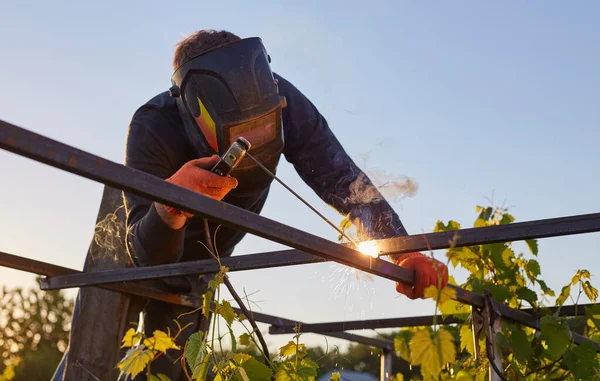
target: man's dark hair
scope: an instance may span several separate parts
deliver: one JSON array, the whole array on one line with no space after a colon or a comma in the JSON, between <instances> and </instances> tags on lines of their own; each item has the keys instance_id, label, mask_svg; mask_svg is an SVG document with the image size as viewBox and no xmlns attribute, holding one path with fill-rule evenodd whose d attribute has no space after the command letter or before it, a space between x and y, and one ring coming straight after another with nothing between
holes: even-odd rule
<instances>
[{"instance_id":1,"label":"man's dark hair","mask_svg":"<svg viewBox=\"0 0 600 381\"><path fill-rule=\"evenodd\" d=\"M228 31L223 30L219 31L211 30L199 30L177 43L173 61L173 67L176 71L178 67L188 60L203 53L203 52L224 44L240 40L240 37Z\"/></svg>"}]
</instances>

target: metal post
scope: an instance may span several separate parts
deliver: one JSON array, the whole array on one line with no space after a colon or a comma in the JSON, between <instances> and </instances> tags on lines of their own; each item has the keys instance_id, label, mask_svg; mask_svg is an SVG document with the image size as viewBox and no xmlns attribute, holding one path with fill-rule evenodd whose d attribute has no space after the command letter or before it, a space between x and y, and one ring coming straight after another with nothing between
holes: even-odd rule
<instances>
[{"instance_id":1,"label":"metal post","mask_svg":"<svg viewBox=\"0 0 600 381\"><path fill-rule=\"evenodd\" d=\"M504 381L501 376L502 372L503 368L502 359L502 352L501 348L499 344L495 339L496 335L502 331L501 326L501 320L498 316L498 318L494 320L491 326L492 334L492 341L491 346L493 347L494 355L493 360L489 360L494 362L495 366L500 372L501 374L498 374L492 365L490 363L489 376L489 381Z\"/></svg>"},{"instance_id":2,"label":"metal post","mask_svg":"<svg viewBox=\"0 0 600 381\"><path fill-rule=\"evenodd\" d=\"M392 351L384 349L380 356L380 381L389 381L392 374Z\"/></svg>"}]
</instances>

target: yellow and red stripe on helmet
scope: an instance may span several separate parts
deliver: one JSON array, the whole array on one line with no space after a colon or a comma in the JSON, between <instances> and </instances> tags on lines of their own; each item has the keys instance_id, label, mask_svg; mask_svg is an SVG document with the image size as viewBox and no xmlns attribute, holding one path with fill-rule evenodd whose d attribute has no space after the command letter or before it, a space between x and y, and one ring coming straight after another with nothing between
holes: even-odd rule
<instances>
[{"instance_id":1,"label":"yellow and red stripe on helmet","mask_svg":"<svg viewBox=\"0 0 600 381\"><path fill-rule=\"evenodd\" d=\"M216 126L214 121L200 99L201 98L197 98L198 100L200 110L200 114L197 118L196 116L195 119L210 146L217 152L219 152L217 138L216 130Z\"/></svg>"}]
</instances>

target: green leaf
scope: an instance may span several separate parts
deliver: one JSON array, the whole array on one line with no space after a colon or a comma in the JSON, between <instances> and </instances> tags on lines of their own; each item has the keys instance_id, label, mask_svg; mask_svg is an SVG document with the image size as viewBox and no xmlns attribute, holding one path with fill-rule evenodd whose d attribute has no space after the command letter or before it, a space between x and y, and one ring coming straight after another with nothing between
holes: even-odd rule
<instances>
[{"instance_id":1,"label":"green leaf","mask_svg":"<svg viewBox=\"0 0 600 381\"><path fill-rule=\"evenodd\" d=\"M597 304L592 306L585 308L586 315L590 321L594 324L596 328L600 330L600 305Z\"/></svg>"},{"instance_id":2,"label":"green leaf","mask_svg":"<svg viewBox=\"0 0 600 381\"><path fill-rule=\"evenodd\" d=\"M525 365L533 353L531 344L528 337L526 333L522 328L518 327L518 328L511 330L510 341L511 346L514 352L514 356L519 363Z\"/></svg>"},{"instance_id":3,"label":"green leaf","mask_svg":"<svg viewBox=\"0 0 600 381\"><path fill-rule=\"evenodd\" d=\"M333 372L330 377L330 381L340 381L340 378L341 376L339 372Z\"/></svg>"},{"instance_id":4,"label":"green leaf","mask_svg":"<svg viewBox=\"0 0 600 381\"><path fill-rule=\"evenodd\" d=\"M571 343L572 334L565 320L566 319L558 318L552 315L541 317L541 324L542 338L546 341L548 352L553 358L557 358L563 354Z\"/></svg>"},{"instance_id":5,"label":"green leaf","mask_svg":"<svg viewBox=\"0 0 600 381\"><path fill-rule=\"evenodd\" d=\"M564 362L575 377L579 380L589 380L596 379L593 377L598 375L599 362L596 358L596 353L594 345L588 342L584 342L568 351L564 355Z\"/></svg>"},{"instance_id":6,"label":"green leaf","mask_svg":"<svg viewBox=\"0 0 600 381\"><path fill-rule=\"evenodd\" d=\"M157 376L153 375L150 375L148 379L148 381L160 381L160 380Z\"/></svg>"},{"instance_id":7,"label":"green leaf","mask_svg":"<svg viewBox=\"0 0 600 381\"><path fill-rule=\"evenodd\" d=\"M166 375L162 373L159 373L158 376L159 381L171 381L171 379Z\"/></svg>"},{"instance_id":8,"label":"green leaf","mask_svg":"<svg viewBox=\"0 0 600 381\"><path fill-rule=\"evenodd\" d=\"M532 259L527 262L527 272L531 274L533 278L538 276L539 274L540 276L541 271L539 263L535 260Z\"/></svg>"},{"instance_id":9,"label":"green leaf","mask_svg":"<svg viewBox=\"0 0 600 381\"><path fill-rule=\"evenodd\" d=\"M202 313L205 317L209 317L210 310L210 306L212 302L213 296L213 292L211 291L206 291L202 296L203 298Z\"/></svg>"},{"instance_id":10,"label":"green leaf","mask_svg":"<svg viewBox=\"0 0 600 381\"><path fill-rule=\"evenodd\" d=\"M549 288L545 282L546 281L540 280L538 278L537 282L544 293L550 296L555 296L555 294L553 290Z\"/></svg>"},{"instance_id":11,"label":"green leaf","mask_svg":"<svg viewBox=\"0 0 600 381\"><path fill-rule=\"evenodd\" d=\"M233 357L234 362L239 366L243 368L249 380L254 381L271 381L272 372L270 368L249 355L241 353L236 353Z\"/></svg>"},{"instance_id":12,"label":"green leaf","mask_svg":"<svg viewBox=\"0 0 600 381\"><path fill-rule=\"evenodd\" d=\"M515 221L515 218L511 215L507 213L504 213L502 216L501 221L500 219L500 224L509 224Z\"/></svg>"},{"instance_id":13,"label":"green leaf","mask_svg":"<svg viewBox=\"0 0 600 381\"><path fill-rule=\"evenodd\" d=\"M220 314L222 316L229 326L231 326L231 325L237 316L229 302L225 300L223 300L221 304L217 303L216 308L216 313Z\"/></svg>"},{"instance_id":14,"label":"green leaf","mask_svg":"<svg viewBox=\"0 0 600 381\"><path fill-rule=\"evenodd\" d=\"M478 217L478 219L483 219L481 220L489 221L490 217L491 217L493 212L493 208L491 207L487 207L483 209L482 209Z\"/></svg>"},{"instance_id":15,"label":"green leaf","mask_svg":"<svg viewBox=\"0 0 600 381\"><path fill-rule=\"evenodd\" d=\"M251 344L250 336L248 333L244 333L239 336L239 344L242 345L247 346Z\"/></svg>"},{"instance_id":16,"label":"green leaf","mask_svg":"<svg viewBox=\"0 0 600 381\"><path fill-rule=\"evenodd\" d=\"M538 255L538 245L537 240L533 239L530 239L525 241L529 248L532 254L536 256Z\"/></svg>"},{"instance_id":17,"label":"green leaf","mask_svg":"<svg viewBox=\"0 0 600 381\"><path fill-rule=\"evenodd\" d=\"M312 379L314 380L317 374L317 370L319 367L319 365L313 361L305 357L300 363L297 370L297 373L301 380Z\"/></svg>"},{"instance_id":18,"label":"green leaf","mask_svg":"<svg viewBox=\"0 0 600 381\"><path fill-rule=\"evenodd\" d=\"M591 301L595 303L598 297L598 290L591 285L590 281L586 281L581 284L586 295Z\"/></svg>"},{"instance_id":19,"label":"green leaf","mask_svg":"<svg viewBox=\"0 0 600 381\"><path fill-rule=\"evenodd\" d=\"M556 298L555 305L557 306L561 306L565 303L567 299L570 295L571 284L565 286L561 289L561 293L557 299Z\"/></svg>"},{"instance_id":20,"label":"green leaf","mask_svg":"<svg viewBox=\"0 0 600 381\"><path fill-rule=\"evenodd\" d=\"M407 330L402 330L395 336L394 341L394 349L397 354L406 361L410 362L410 350L409 343L412 336L412 332Z\"/></svg>"},{"instance_id":21,"label":"green leaf","mask_svg":"<svg viewBox=\"0 0 600 381\"><path fill-rule=\"evenodd\" d=\"M189 336L185 352L186 361L193 373L192 377L195 379L208 371L208 363L210 359L208 355L208 349L204 337L205 333L198 331Z\"/></svg>"},{"instance_id":22,"label":"green leaf","mask_svg":"<svg viewBox=\"0 0 600 381\"><path fill-rule=\"evenodd\" d=\"M537 294L532 290L526 287L522 287L518 289L517 288L516 294L519 299L527 301L527 302L533 306L537 300Z\"/></svg>"},{"instance_id":23,"label":"green leaf","mask_svg":"<svg viewBox=\"0 0 600 381\"><path fill-rule=\"evenodd\" d=\"M118 363L118 367L121 372L121 376L119 378L123 375L129 376L129 378L133 379L146 368L149 362L151 362L154 357L157 353L157 351L146 349L144 345L139 346L134 348L129 349L126 354L124 358Z\"/></svg>"}]
</instances>

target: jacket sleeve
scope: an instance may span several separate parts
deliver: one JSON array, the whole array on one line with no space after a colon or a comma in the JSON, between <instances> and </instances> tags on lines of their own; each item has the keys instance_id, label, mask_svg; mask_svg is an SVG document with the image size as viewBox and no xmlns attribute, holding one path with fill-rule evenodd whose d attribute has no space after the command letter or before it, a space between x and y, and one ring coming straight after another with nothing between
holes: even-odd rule
<instances>
[{"instance_id":1,"label":"jacket sleeve","mask_svg":"<svg viewBox=\"0 0 600 381\"><path fill-rule=\"evenodd\" d=\"M126 240L128 253L138 266L145 266L177 262L181 258L187 222L181 229L174 230L162 221L155 208L153 201L124 191L124 203L126 215ZM126 146L125 165L132 168L151 174L163 179L170 177L177 169L174 151L161 139L155 133L151 127L157 123L169 123L158 110L150 108L142 108L135 113L129 126Z\"/></svg>"},{"instance_id":2,"label":"jacket sleeve","mask_svg":"<svg viewBox=\"0 0 600 381\"><path fill-rule=\"evenodd\" d=\"M287 106L284 110L284 133L285 143L284 154L287 161L291 163L304 182L326 203L351 220L367 236L360 239L383 239L407 234L398 216L370 179L355 163L346 152L328 125L327 121L307 98L291 84L277 75L282 95L286 96Z\"/></svg>"}]
</instances>

